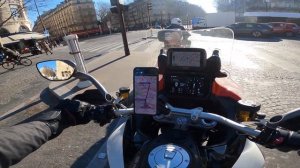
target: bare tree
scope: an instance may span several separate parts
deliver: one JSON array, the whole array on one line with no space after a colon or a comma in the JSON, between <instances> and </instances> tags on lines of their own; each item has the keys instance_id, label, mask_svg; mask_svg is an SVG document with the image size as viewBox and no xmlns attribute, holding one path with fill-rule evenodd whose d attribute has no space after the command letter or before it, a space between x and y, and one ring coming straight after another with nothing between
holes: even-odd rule
<instances>
[{"instance_id":1,"label":"bare tree","mask_svg":"<svg viewBox=\"0 0 300 168\"><path fill-rule=\"evenodd\" d=\"M111 15L110 8L110 4L106 2L101 1L97 3L97 11L96 11L98 18L100 22L105 22L109 20L109 16Z\"/></svg>"},{"instance_id":2,"label":"bare tree","mask_svg":"<svg viewBox=\"0 0 300 168\"><path fill-rule=\"evenodd\" d=\"M2 18L0 22L0 27L1 27L11 19L14 17L19 16L23 11L24 13L24 9L25 11L28 6L29 8L29 5L31 1L32 0L28 0L24 1L21 5L17 6L17 8L13 8L9 9L10 14L6 18ZM9 3L9 1L5 0L0 0L0 8L2 8L3 9L5 5ZM0 12L4 12L6 11L2 11Z\"/></svg>"}]
</instances>

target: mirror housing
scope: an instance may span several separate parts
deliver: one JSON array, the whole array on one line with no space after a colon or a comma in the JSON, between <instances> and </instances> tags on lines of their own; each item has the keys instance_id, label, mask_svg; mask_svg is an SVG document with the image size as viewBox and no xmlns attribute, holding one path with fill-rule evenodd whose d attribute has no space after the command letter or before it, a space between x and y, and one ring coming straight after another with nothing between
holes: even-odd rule
<instances>
[{"instance_id":1,"label":"mirror housing","mask_svg":"<svg viewBox=\"0 0 300 168\"><path fill-rule=\"evenodd\" d=\"M75 74L76 70L76 65L72 62L68 60L49 60L45 61L39 62L36 64L37 69L41 76L48 80L53 81L64 81L69 79Z\"/></svg>"}]
</instances>

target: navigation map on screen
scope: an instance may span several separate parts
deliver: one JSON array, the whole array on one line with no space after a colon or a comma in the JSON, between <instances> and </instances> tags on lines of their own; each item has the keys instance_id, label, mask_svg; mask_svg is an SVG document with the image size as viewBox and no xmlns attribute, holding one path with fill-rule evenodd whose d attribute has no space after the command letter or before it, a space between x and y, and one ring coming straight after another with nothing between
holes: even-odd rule
<instances>
[{"instance_id":1,"label":"navigation map on screen","mask_svg":"<svg viewBox=\"0 0 300 168\"><path fill-rule=\"evenodd\" d=\"M135 113L140 114L145 114L154 115L156 114L157 98L157 76L135 76L135 87L134 85L135 91Z\"/></svg>"}]
</instances>

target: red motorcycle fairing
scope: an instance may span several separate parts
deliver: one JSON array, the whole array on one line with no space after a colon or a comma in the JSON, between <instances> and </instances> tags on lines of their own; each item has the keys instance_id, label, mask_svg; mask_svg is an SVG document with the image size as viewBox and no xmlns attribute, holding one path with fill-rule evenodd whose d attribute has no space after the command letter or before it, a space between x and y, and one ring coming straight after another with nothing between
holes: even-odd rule
<instances>
[{"instance_id":1,"label":"red motorcycle fairing","mask_svg":"<svg viewBox=\"0 0 300 168\"><path fill-rule=\"evenodd\" d=\"M215 78L215 81L213 82L212 89L212 94L219 97L225 97L230 98L236 101L242 100L241 99L241 90L239 86L230 79L228 78ZM159 74L159 91L162 91L164 88L164 82L163 75L161 74Z\"/></svg>"},{"instance_id":2,"label":"red motorcycle fairing","mask_svg":"<svg viewBox=\"0 0 300 168\"><path fill-rule=\"evenodd\" d=\"M212 94L214 94L216 96L223 97L227 97L237 101L241 100L241 88L229 78L215 78L215 81L213 82L212 89Z\"/></svg>"}]
</instances>

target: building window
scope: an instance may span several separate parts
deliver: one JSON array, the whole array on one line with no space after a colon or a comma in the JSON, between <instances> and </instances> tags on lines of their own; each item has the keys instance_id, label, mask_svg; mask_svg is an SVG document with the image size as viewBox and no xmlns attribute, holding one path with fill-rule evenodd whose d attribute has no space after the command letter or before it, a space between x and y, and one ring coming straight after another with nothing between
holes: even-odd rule
<instances>
[{"instance_id":1,"label":"building window","mask_svg":"<svg viewBox=\"0 0 300 168\"><path fill-rule=\"evenodd\" d=\"M22 17L21 13L23 12L21 11L19 11L19 6L17 5L9 5L11 13L12 14L14 18L21 18Z\"/></svg>"}]
</instances>

